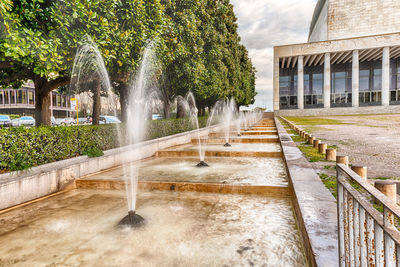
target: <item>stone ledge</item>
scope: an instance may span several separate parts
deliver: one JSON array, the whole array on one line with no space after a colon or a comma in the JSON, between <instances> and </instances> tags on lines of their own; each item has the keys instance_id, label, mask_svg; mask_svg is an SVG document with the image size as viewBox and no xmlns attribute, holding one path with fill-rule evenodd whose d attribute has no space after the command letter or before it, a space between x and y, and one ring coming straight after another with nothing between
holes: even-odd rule
<instances>
[{"instance_id":1,"label":"stone ledge","mask_svg":"<svg viewBox=\"0 0 400 267\"><path fill-rule=\"evenodd\" d=\"M177 145L185 144L190 142L192 138L197 138L197 130L191 131L147 141L132 145L105 151L103 156L94 158L90 158L86 156L81 156L69 159L42 165L27 170L1 174L0 177L0 210L4 209L63 190L72 185L75 179L110 168L122 165L129 162L142 159L153 156L158 150ZM208 134L210 130L219 130L221 126L217 125L207 128L200 129L200 137Z\"/></svg>"},{"instance_id":2,"label":"stone ledge","mask_svg":"<svg viewBox=\"0 0 400 267\"><path fill-rule=\"evenodd\" d=\"M336 200L329 191L323 184L319 177L302 153L297 147L279 121L276 117L275 121L281 142L282 149L288 173L289 182L292 187L294 196L294 204L295 212L303 238L307 257L311 266L339 266L338 253L337 218L337 209Z\"/></svg>"}]
</instances>

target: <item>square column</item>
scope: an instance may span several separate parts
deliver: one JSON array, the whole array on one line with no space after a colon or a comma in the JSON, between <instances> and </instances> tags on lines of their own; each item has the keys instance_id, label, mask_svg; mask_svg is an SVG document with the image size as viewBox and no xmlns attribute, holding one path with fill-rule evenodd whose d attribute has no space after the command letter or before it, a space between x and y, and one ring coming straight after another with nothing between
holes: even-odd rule
<instances>
[{"instance_id":1,"label":"square column","mask_svg":"<svg viewBox=\"0 0 400 267\"><path fill-rule=\"evenodd\" d=\"M298 65L297 86L298 84L297 93L297 101L298 109L304 109L304 74L303 65L304 67L303 60L303 56L298 56Z\"/></svg>"},{"instance_id":2,"label":"square column","mask_svg":"<svg viewBox=\"0 0 400 267\"><path fill-rule=\"evenodd\" d=\"M325 53L324 60L324 98L323 96L324 102L324 108L330 108L330 104L331 84L331 80L330 61L330 53Z\"/></svg>"},{"instance_id":3,"label":"square column","mask_svg":"<svg viewBox=\"0 0 400 267\"><path fill-rule=\"evenodd\" d=\"M385 47L383 48L382 61L382 105L385 106L389 106L390 94L389 84L390 78L390 49L389 47Z\"/></svg>"},{"instance_id":4,"label":"square column","mask_svg":"<svg viewBox=\"0 0 400 267\"><path fill-rule=\"evenodd\" d=\"M352 106L355 107L359 107L359 52L358 50L354 50L353 52L352 59Z\"/></svg>"},{"instance_id":5,"label":"square column","mask_svg":"<svg viewBox=\"0 0 400 267\"><path fill-rule=\"evenodd\" d=\"M280 100L279 76L279 57L274 56L274 60L273 79L273 110L279 110L280 106Z\"/></svg>"}]
</instances>

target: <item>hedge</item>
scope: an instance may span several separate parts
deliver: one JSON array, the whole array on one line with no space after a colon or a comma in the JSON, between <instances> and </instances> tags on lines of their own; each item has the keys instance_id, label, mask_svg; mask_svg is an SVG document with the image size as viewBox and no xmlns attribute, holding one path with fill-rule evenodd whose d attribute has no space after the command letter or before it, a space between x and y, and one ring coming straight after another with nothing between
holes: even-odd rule
<instances>
[{"instance_id":1,"label":"hedge","mask_svg":"<svg viewBox=\"0 0 400 267\"><path fill-rule=\"evenodd\" d=\"M0 128L0 173L26 169L31 167L62 160L82 155L89 155L95 150L100 150L102 151L128 144L126 140L118 140L118 128L122 136L126 136L126 125L121 124L119 125L99 125L63 126L53 127L45 126L26 128L27 127ZM147 129L146 140L153 139L188 131L193 129L189 119L169 119L167 120L161 120L149 121ZM200 117L199 122L200 127L205 127L208 118Z\"/></svg>"}]
</instances>

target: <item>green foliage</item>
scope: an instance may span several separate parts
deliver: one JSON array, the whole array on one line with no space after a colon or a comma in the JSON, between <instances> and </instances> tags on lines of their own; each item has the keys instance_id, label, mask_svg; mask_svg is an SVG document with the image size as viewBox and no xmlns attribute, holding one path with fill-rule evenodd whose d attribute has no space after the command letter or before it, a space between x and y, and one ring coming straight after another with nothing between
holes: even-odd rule
<instances>
[{"instance_id":1,"label":"green foliage","mask_svg":"<svg viewBox=\"0 0 400 267\"><path fill-rule=\"evenodd\" d=\"M89 147L85 152L84 150L83 154L88 156L89 157L99 157L104 155L103 151L97 147L95 146L91 146L93 147Z\"/></svg>"},{"instance_id":2,"label":"green foliage","mask_svg":"<svg viewBox=\"0 0 400 267\"><path fill-rule=\"evenodd\" d=\"M330 191L335 198L337 198L337 185L336 176L330 176L326 174L322 173L320 174L319 175L321 180L324 184L326 188Z\"/></svg>"},{"instance_id":3,"label":"green foliage","mask_svg":"<svg viewBox=\"0 0 400 267\"><path fill-rule=\"evenodd\" d=\"M127 140L119 140L119 136L123 137L127 135L125 125L108 125L95 126L91 125L50 127L46 126L28 128L24 127L0 128L0 172L23 170L31 167L62 160L82 155L87 155L90 157L102 156L103 151L118 147L127 144ZM175 134L187 131L194 129L188 118L183 119L173 119L149 121L146 137L147 140ZM199 123L200 127L206 127L207 117L199 117Z\"/></svg>"}]
</instances>

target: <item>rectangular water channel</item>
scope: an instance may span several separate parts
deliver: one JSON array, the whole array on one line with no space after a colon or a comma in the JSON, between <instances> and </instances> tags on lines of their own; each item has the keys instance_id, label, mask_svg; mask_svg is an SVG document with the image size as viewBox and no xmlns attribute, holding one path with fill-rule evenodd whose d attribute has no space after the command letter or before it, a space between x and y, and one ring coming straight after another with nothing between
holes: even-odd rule
<instances>
[{"instance_id":1,"label":"rectangular water channel","mask_svg":"<svg viewBox=\"0 0 400 267\"><path fill-rule=\"evenodd\" d=\"M239 265L262 266L306 266L301 238L296 223L290 198L278 198L262 196L166 192L156 191L139 193L137 203L137 212L147 220L146 226L135 230L121 229L116 226L127 210L124 190L88 190L80 189L67 192L0 215L0 265L37 266L186 266L235 266Z\"/></svg>"},{"instance_id":2,"label":"rectangular water channel","mask_svg":"<svg viewBox=\"0 0 400 267\"><path fill-rule=\"evenodd\" d=\"M199 161L198 157L155 157L136 163L139 170L139 181L179 182L206 183L243 184L254 185L263 185L288 186L287 175L282 158L259 158L237 157L215 157L205 158L210 167L197 168L196 165ZM117 168L89 176L83 179L98 180L124 180L124 167Z\"/></svg>"}]
</instances>

